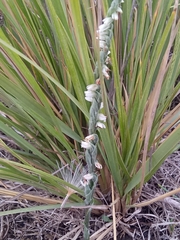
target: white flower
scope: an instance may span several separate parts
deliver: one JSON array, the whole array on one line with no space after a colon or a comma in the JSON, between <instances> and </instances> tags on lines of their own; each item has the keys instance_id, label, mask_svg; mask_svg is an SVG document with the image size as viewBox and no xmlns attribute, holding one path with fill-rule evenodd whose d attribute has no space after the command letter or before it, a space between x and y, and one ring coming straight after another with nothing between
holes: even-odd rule
<instances>
[{"instance_id":1,"label":"white flower","mask_svg":"<svg viewBox=\"0 0 180 240\"><path fill-rule=\"evenodd\" d=\"M91 144L90 141L93 140L94 140L94 134L93 134L86 136L84 140L85 141L81 141L81 147L84 148L88 149L91 148Z\"/></svg>"},{"instance_id":2,"label":"white flower","mask_svg":"<svg viewBox=\"0 0 180 240\"><path fill-rule=\"evenodd\" d=\"M96 127L102 128L106 128L106 127L103 123L99 122L97 122L96 125Z\"/></svg>"},{"instance_id":3,"label":"white flower","mask_svg":"<svg viewBox=\"0 0 180 240\"><path fill-rule=\"evenodd\" d=\"M85 99L90 102L92 102L96 95L96 92L95 91L87 90L89 91L84 91L85 95Z\"/></svg>"},{"instance_id":4,"label":"white flower","mask_svg":"<svg viewBox=\"0 0 180 240\"><path fill-rule=\"evenodd\" d=\"M96 93L94 91L88 90L89 91L84 91L86 97L95 97Z\"/></svg>"},{"instance_id":5,"label":"white flower","mask_svg":"<svg viewBox=\"0 0 180 240\"><path fill-rule=\"evenodd\" d=\"M86 181L82 181L82 179L80 182L82 185L84 187L90 183Z\"/></svg>"},{"instance_id":6,"label":"white flower","mask_svg":"<svg viewBox=\"0 0 180 240\"><path fill-rule=\"evenodd\" d=\"M82 181L81 179L81 183L84 187L85 186L89 184L89 179L90 181L93 177L93 175L88 173L89 174L84 175Z\"/></svg>"},{"instance_id":7,"label":"white flower","mask_svg":"<svg viewBox=\"0 0 180 240\"><path fill-rule=\"evenodd\" d=\"M96 84L99 85L100 85L100 78L96 79Z\"/></svg>"},{"instance_id":8,"label":"white flower","mask_svg":"<svg viewBox=\"0 0 180 240\"><path fill-rule=\"evenodd\" d=\"M107 46L105 41L100 40L99 43L99 47L102 48L106 48Z\"/></svg>"},{"instance_id":9,"label":"white flower","mask_svg":"<svg viewBox=\"0 0 180 240\"><path fill-rule=\"evenodd\" d=\"M106 118L107 118L104 114L100 113L98 115L98 119L101 121L106 122Z\"/></svg>"},{"instance_id":10,"label":"white flower","mask_svg":"<svg viewBox=\"0 0 180 240\"><path fill-rule=\"evenodd\" d=\"M110 28L107 28L106 30L103 29L101 29L97 30L97 35L99 40L103 35L108 36L109 35L108 31L105 31L107 30ZM104 25L104 24L103 23L103 25Z\"/></svg>"},{"instance_id":11,"label":"white flower","mask_svg":"<svg viewBox=\"0 0 180 240\"><path fill-rule=\"evenodd\" d=\"M95 91L100 87L96 84L91 84L86 87L87 89L87 90L91 91Z\"/></svg>"},{"instance_id":12,"label":"white flower","mask_svg":"<svg viewBox=\"0 0 180 240\"><path fill-rule=\"evenodd\" d=\"M108 32L109 28L105 29L107 30L97 30L97 35L98 39L100 39L104 36L108 37L109 35L109 30Z\"/></svg>"},{"instance_id":13,"label":"white flower","mask_svg":"<svg viewBox=\"0 0 180 240\"><path fill-rule=\"evenodd\" d=\"M119 7L118 6L117 12L122 13L123 13L122 9Z\"/></svg>"},{"instance_id":14,"label":"white flower","mask_svg":"<svg viewBox=\"0 0 180 240\"><path fill-rule=\"evenodd\" d=\"M91 143L90 142L82 141L81 142L81 148L90 149L91 147Z\"/></svg>"},{"instance_id":15,"label":"white flower","mask_svg":"<svg viewBox=\"0 0 180 240\"><path fill-rule=\"evenodd\" d=\"M118 20L118 13L116 12L115 11L112 15L112 19L117 20Z\"/></svg>"},{"instance_id":16,"label":"white flower","mask_svg":"<svg viewBox=\"0 0 180 240\"><path fill-rule=\"evenodd\" d=\"M98 36L98 40L100 41L104 41L105 46L106 44L106 42L109 41L109 35L105 32L100 32ZM102 44L104 43L99 43Z\"/></svg>"},{"instance_id":17,"label":"white flower","mask_svg":"<svg viewBox=\"0 0 180 240\"><path fill-rule=\"evenodd\" d=\"M97 161L95 163L95 167L99 169L102 169L102 165Z\"/></svg>"},{"instance_id":18,"label":"white flower","mask_svg":"<svg viewBox=\"0 0 180 240\"><path fill-rule=\"evenodd\" d=\"M104 108L103 107L103 102L101 102L100 109Z\"/></svg>"},{"instance_id":19,"label":"white flower","mask_svg":"<svg viewBox=\"0 0 180 240\"><path fill-rule=\"evenodd\" d=\"M104 77L105 77L108 81L110 77L108 73L107 72L103 72Z\"/></svg>"},{"instance_id":20,"label":"white flower","mask_svg":"<svg viewBox=\"0 0 180 240\"><path fill-rule=\"evenodd\" d=\"M85 100L91 102L93 102L94 98L90 97L85 97Z\"/></svg>"},{"instance_id":21,"label":"white flower","mask_svg":"<svg viewBox=\"0 0 180 240\"><path fill-rule=\"evenodd\" d=\"M105 34L100 34L99 37L99 41L106 41L107 37L107 35Z\"/></svg>"},{"instance_id":22,"label":"white flower","mask_svg":"<svg viewBox=\"0 0 180 240\"><path fill-rule=\"evenodd\" d=\"M107 24L105 25L112 23L113 21L111 17L107 17L102 20L104 24Z\"/></svg>"},{"instance_id":23,"label":"white flower","mask_svg":"<svg viewBox=\"0 0 180 240\"><path fill-rule=\"evenodd\" d=\"M85 137L85 141L88 142L92 140L94 140L94 134L90 134L92 135L87 135L89 136Z\"/></svg>"},{"instance_id":24,"label":"white flower","mask_svg":"<svg viewBox=\"0 0 180 240\"><path fill-rule=\"evenodd\" d=\"M93 175L89 173L85 175L84 174L83 179L87 180L91 180L93 177Z\"/></svg>"},{"instance_id":25,"label":"white flower","mask_svg":"<svg viewBox=\"0 0 180 240\"><path fill-rule=\"evenodd\" d=\"M103 65L103 71L109 71L109 68L105 65Z\"/></svg>"},{"instance_id":26,"label":"white flower","mask_svg":"<svg viewBox=\"0 0 180 240\"><path fill-rule=\"evenodd\" d=\"M108 73L109 69L106 65L103 65L103 67L102 72L105 78L109 79L110 77Z\"/></svg>"},{"instance_id":27,"label":"white flower","mask_svg":"<svg viewBox=\"0 0 180 240\"><path fill-rule=\"evenodd\" d=\"M97 32L100 33L98 32L103 32L109 29L109 24L104 24L106 23L102 24L99 26L99 27Z\"/></svg>"},{"instance_id":28,"label":"white flower","mask_svg":"<svg viewBox=\"0 0 180 240\"><path fill-rule=\"evenodd\" d=\"M111 61L111 59L108 55L105 61L106 64L109 64Z\"/></svg>"},{"instance_id":29,"label":"white flower","mask_svg":"<svg viewBox=\"0 0 180 240\"><path fill-rule=\"evenodd\" d=\"M93 102L93 98L94 99L96 95L96 90L100 87L96 84L93 84L89 85L85 88L87 88L87 91L84 91L85 95L85 99L90 102Z\"/></svg>"}]
</instances>

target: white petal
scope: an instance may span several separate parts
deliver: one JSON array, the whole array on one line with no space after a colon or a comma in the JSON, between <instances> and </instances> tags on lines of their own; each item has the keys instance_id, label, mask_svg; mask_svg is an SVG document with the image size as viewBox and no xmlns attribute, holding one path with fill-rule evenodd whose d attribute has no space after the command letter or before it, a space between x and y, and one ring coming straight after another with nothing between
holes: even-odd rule
<instances>
[{"instance_id":1,"label":"white petal","mask_svg":"<svg viewBox=\"0 0 180 240\"><path fill-rule=\"evenodd\" d=\"M100 78L96 79L96 83L99 87L100 83Z\"/></svg>"},{"instance_id":2,"label":"white petal","mask_svg":"<svg viewBox=\"0 0 180 240\"><path fill-rule=\"evenodd\" d=\"M110 69L105 65L103 65L103 70L105 71L109 71Z\"/></svg>"},{"instance_id":3,"label":"white petal","mask_svg":"<svg viewBox=\"0 0 180 240\"><path fill-rule=\"evenodd\" d=\"M107 35L105 34L100 34L99 37L99 41L106 41L107 37Z\"/></svg>"},{"instance_id":4,"label":"white petal","mask_svg":"<svg viewBox=\"0 0 180 240\"><path fill-rule=\"evenodd\" d=\"M107 25L103 24L101 24L98 29L98 34L99 32L99 31L103 31L107 29Z\"/></svg>"},{"instance_id":5,"label":"white petal","mask_svg":"<svg viewBox=\"0 0 180 240\"><path fill-rule=\"evenodd\" d=\"M101 34L102 35L108 35L108 31L105 31L109 29L107 28L106 30L102 29L101 31L101 29L97 30L97 34L100 39Z\"/></svg>"},{"instance_id":6,"label":"white petal","mask_svg":"<svg viewBox=\"0 0 180 240\"><path fill-rule=\"evenodd\" d=\"M112 19L117 20L118 20L118 16L117 12L114 12L112 15Z\"/></svg>"},{"instance_id":7,"label":"white petal","mask_svg":"<svg viewBox=\"0 0 180 240\"><path fill-rule=\"evenodd\" d=\"M105 65L103 65L103 67L102 72L104 76L108 79L110 78L109 73L108 75L109 68Z\"/></svg>"},{"instance_id":8,"label":"white petal","mask_svg":"<svg viewBox=\"0 0 180 240\"><path fill-rule=\"evenodd\" d=\"M94 134L90 134L92 135L89 135L85 137L85 141L88 142L92 140L94 140Z\"/></svg>"},{"instance_id":9,"label":"white petal","mask_svg":"<svg viewBox=\"0 0 180 240\"><path fill-rule=\"evenodd\" d=\"M96 91L99 87L97 84L91 84L86 87L88 91L89 90L92 91Z\"/></svg>"},{"instance_id":10,"label":"white petal","mask_svg":"<svg viewBox=\"0 0 180 240\"><path fill-rule=\"evenodd\" d=\"M98 119L101 121L106 122L106 118L107 118L104 114L100 113L99 115L98 113Z\"/></svg>"},{"instance_id":11,"label":"white petal","mask_svg":"<svg viewBox=\"0 0 180 240\"><path fill-rule=\"evenodd\" d=\"M99 42L99 47L101 48L105 48L106 46L106 42L101 40Z\"/></svg>"},{"instance_id":12,"label":"white petal","mask_svg":"<svg viewBox=\"0 0 180 240\"><path fill-rule=\"evenodd\" d=\"M89 173L85 175L84 174L83 179L87 180L91 180L93 177L93 175Z\"/></svg>"},{"instance_id":13,"label":"white petal","mask_svg":"<svg viewBox=\"0 0 180 240\"><path fill-rule=\"evenodd\" d=\"M80 182L83 187L84 185L84 187L88 184L86 180L86 182L84 182L81 180Z\"/></svg>"},{"instance_id":14,"label":"white petal","mask_svg":"<svg viewBox=\"0 0 180 240\"><path fill-rule=\"evenodd\" d=\"M85 187L87 185L89 185L89 181L93 178L93 175L88 173L89 174L84 175L82 180L79 182Z\"/></svg>"},{"instance_id":15,"label":"white petal","mask_svg":"<svg viewBox=\"0 0 180 240\"><path fill-rule=\"evenodd\" d=\"M111 17L107 17L102 20L104 24L109 24L113 22L112 18Z\"/></svg>"},{"instance_id":16,"label":"white petal","mask_svg":"<svg viewBox=\"0 0 180 240\"><path fill-rule=\"evenodd\" d=\"M104 24L106 23L102 24L101 24L98 29L98 33L100 31L107 31L105 30L109 29L110 25L109 27L109 24Z\"/></svg>"},{"instance_id":17,"label":"white petal","mask_svg":"<svg viewBox=\"0 0 180 240\"><path fill-rule=\"evenodd\" d=\"M90 97L94 98L96 95L97 94L93 91L89 90L88 91L84 91L86 97Z\"/></svg>"},{"instance_id":18,"label":"white petal","mask_svg":"<svg viewBox=\"0 0 180 240\"><path fill-rule=\"evenodd\" d=\"M83 148L87 149L91 148L91 143L90 142L82 141L81 142L81 148Z\"/></svg>"},{"instance_id":19,"label":"white petal","mask_svg":"<svg viewBox=\"0 0 180 240\"><path fill-rule=\"evenodd\" d=\"M104 76L108 81L110 77L108 73L106 72L102 74L104 75Z\"/></svg>"},{"instance_id":20,"label":"white petal","mask_svg":"<svg viewBox=\"0 0 180 240\"><path fill-rule=\"evenodd\" d=\"M108 64L112 61L109 60L111 60L109 56L108 55L105 61L106 64Z\"/></svg>"},{"instance_id":21,"label":"white petal","mask_svg":"<svg viewBox=\"0 0 180 240\"><path fill-rule=\"evenodd\" d=\"M95 167L99 169L102 169L102 165L97 161L95 163Z\"/></svg>"},{"instance_id":22,"label":"white petal","mask_svg":"<svg viewBox=\"0 0 180 240\"><path fill-rule=\"evenodd\" d=\"M99 39L103 39L104 38L105 40L105 37L108 37L108 32L104 31L100 31L102 30L98 31L98 37Z\"/></svg>"},{"instance_id":23,"label":"white petal","mask_svg":"<svg viewBox=\"0 0 180 240\"><path fill-rule=\"evenodd\" d=\"M103 123L99 122L97 122L96 125L96 127L102 128L106 128L106 127Z\"/></svg>"},{"instance_id":24,"label":"white petal","mask_svg":"<svg viewBox=\"0 0 180 240\"><path fill-rule=\"evenodd\" d=\"M120 7L119 6L117 10L119 13L123 13L122 9Z\"/></svg>"},{"instance_id":25,"label":"white petal","mask_svg":"<svg viewBox=\"0 0 180 240\"><path fill-rule=\"evenodd\" d=\"M85 186L89 184L89 183L90 182L81 180L80 183L83 184L81 185L85 187Z\"/></svg>"},{"instance_id":26,"label":"white petal","mask_svg":"<svg viewBox=\"0 0 180 240\"><path fill-rule=\"evenodd\" d=\"M100 109L104 108L103 107L103 102L101 102Z\"/></svg>"},{"instance_id":27,"label":"white petal","mask_svg":"<svg viewBox=\"0 0 180 240\"><path fill-rule=\"evenodd\" d=\"M94 98L92 97L85 97L85 100L89 102L93 102Z\"/></svg>"}]
</instances>

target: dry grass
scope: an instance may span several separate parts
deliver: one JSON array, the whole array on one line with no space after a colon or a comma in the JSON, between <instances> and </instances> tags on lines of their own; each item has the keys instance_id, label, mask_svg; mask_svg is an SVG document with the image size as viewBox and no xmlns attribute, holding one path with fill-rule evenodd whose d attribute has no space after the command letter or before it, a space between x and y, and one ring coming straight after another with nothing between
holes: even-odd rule
<instances>
[{"instance_id":1,"label":"dry grass","mask_svg":"<svg viewBox=\"0 0 180 240\"><path fill-rule=\"evenodd\" d=\"M29 213L23 213L1 217L0 239L9 240L42 240L48 240L83 239L83 218L84 214L82 210L75 209L65 210L57 209L55 210L38 211ZM154 203L150 206L144 207L128 214L123 220L120 215L121 214L116 213L117 233L117 239L152 240L176 240L180 239L180 193L164 201ZM158 171L148 183L144 187L140 201L148 200L159 194L163 194L168 191L175 189L180 186L180 152L177 151L169 157ZM102 216L93 216L91 219L91 240L100 239L109 240L113 239L113 225L112 221L108 222L105 221ZM11 198L7 196L0 196L0 210L3 211L13 209L38 205L37 203L16 197ZM47 197L47 194L34 188L29 188L24 185L7 181L2 181L0 186L11 190L15 190L19 192L24 192L38 196ZM110 212L107 219L112 220L112 215ZM7 157L7 153L1 152L1 154Z\"/></svg>"}]
</instances>

